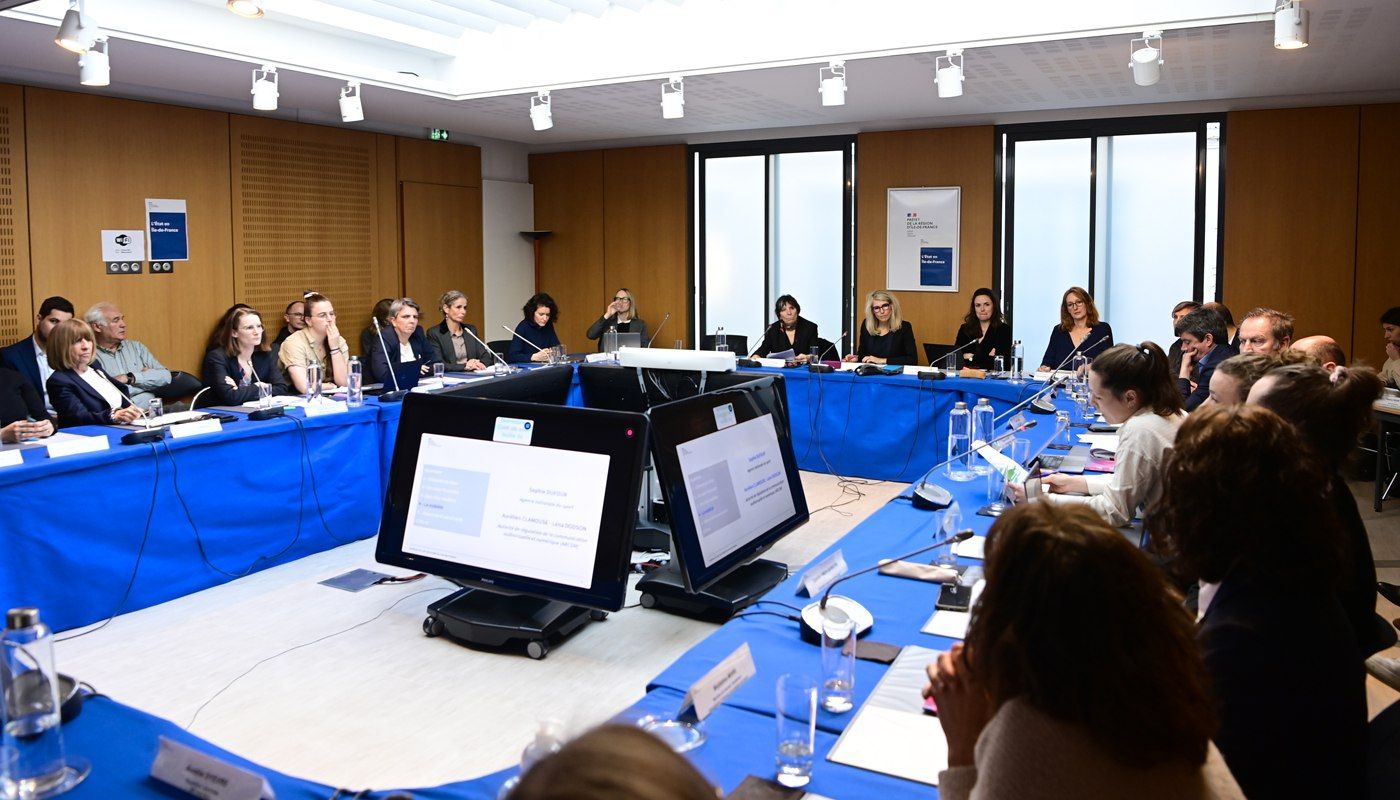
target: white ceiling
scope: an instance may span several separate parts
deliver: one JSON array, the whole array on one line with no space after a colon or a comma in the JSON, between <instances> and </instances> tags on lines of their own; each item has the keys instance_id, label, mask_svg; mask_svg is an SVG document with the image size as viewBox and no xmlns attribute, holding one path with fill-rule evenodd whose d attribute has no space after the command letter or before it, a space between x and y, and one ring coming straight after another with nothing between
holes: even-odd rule
<instances>
[{"instance_id":1,"label":"white ceiling","mask_svg":"<svg viewBox=\"0 0 1400 800\"><path fill-rule=\"evenodd\" d=\"M900 27L888 33L870 21L910 0L847 2L865 22L819 27L816 38L794 37L774 19L722 46L711 28L727 19L737 30L755 21L738 10L780 12L794 0L269 0L267 18L250 22L223 11L223 0L86 0L111 39L112 85L99 93L251 112L250 68L266 59L281 66L279 117L340 125L335 99L347 75L364 79L365 127L408 134L435 126L452 130L456 140L486 137L523 143L534 151L578 144L712 140L728 132L802 130L832 126L850 131L1004 121L1015 115L1114 106L1214 102L1229 107L1334 102L1378 102L1400 100L1400 0L1303 0L1312 13L1309 48L1283 52L1272 48L1272 21L1220 22L1220 12L1182 21L1205 6L1253 20L1272 0L1172 0L1175 29L1166 25L1162 82L1152 87L1134 86L1127 65L1129 32L1156 3L1113 0L1112 8L1134 11L1054 30L1046 17L999 23L996 12L1023 0L976 4L980 12L949 20L942 42L984 42L965 51L966 94L956 99L939 99L931 79L936 51L916 42L929 36ZM0 14L0 80L77 90L76 57L53 44L54 21L67 3L43 0ZM277 12L279 6L325 2L343 12L374 15L382 23L359 32ZM847 105L825 108L819 104L816 60L847 54ZM665 121L660 117L660 78L685 63L685 118ZM694 12L694 35L630 48L615 43L637 39L644 25L673 26ZM528 118L528 90L553 87L553 130L534 132ZM170 17L153 13L180 8L210 22L181 50ZM393 24L424 31L440 39L412 45L407 35L384 39ZM561 58L545 64L536 51L586 53L611 40L594 58ZM483 54L514 69L482 67ZM210 38L223 29L235 30L214 47ZM1026 41L1036 26L1047 40ZM699 65L698 53L713 53L710 63ZM292 58L266 58L280 48ZM1066 3L1036 3L1041 8L1065 7ZM466 46L454 57L441 51Z\"/></svg>"}]
</instances>

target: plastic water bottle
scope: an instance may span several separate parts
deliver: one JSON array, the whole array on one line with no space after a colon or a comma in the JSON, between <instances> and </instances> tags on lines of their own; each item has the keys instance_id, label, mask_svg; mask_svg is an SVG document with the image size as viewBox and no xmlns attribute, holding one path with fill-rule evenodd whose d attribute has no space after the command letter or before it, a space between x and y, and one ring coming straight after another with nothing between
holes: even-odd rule
<instances>
[{"instance_id":1,"label":"plastic water bottle","mask_svg":"<svg viewBox=\"0 0 1400 800\"><path fill-rule=\"evenodd\" d=\"M6 628L0 642L3 646L3 667L0 671L0 684L5 702L0 704L0 714L3 718L3 746L15 755L9 780L14 796L21 799L51 796L72 787L85 773L76 774L66 766L62 733L58 683L54 657L52 631L40 620L38 608L22 607L9 610L6 617Z\"/></svg>"},{"instance_id":2,"label":"plastic water bottle","mask_svg":"<svg viewBox=\"0 0 1400 800\"><path fill-rule=\"evenodd\" d=\"M729 349L727 341L727 335L725 334L723 326L719 326L715 336L715 351L726 351Z\"/></svg>"},{"instance_id":3,"label":"plastic water bottle","mask_svg":"<svg viewBox=\"0 0 1400 800\"><path fill-rule=\"evenodd\" d=\"M358 356L353 356L349 359L347 385L347 406L352 407L358 407L364 405L363 388L363 364Z\"/></svg>"},{"instance_id":4,"label":"plastic water bottle","mask_svg":"<svg viewBox=\"0 0 1400 800\"><path fill-rule=\"evenodd\" d=\"M1024 371L1024 348L1021 340L1015 340L1012 347L1011 370L1008 383L1016 385L1024 384L1023 369Z\"/></svg>"},{"instance_id":5,"label":"plastic water bottle","mask_svg":"<svg viewBox=\"0 0 1400 800\"><path fill-rule=\"evenodd\" d=\"M971 432L971 416L965 402L955 402L954 409L950 412L949 423L948 456L950 460L946 468L947 477L953 481L964 482L973 480L975 476L971 466L973 457L969 451Z\"/></svg>"},{"instance_id":6,"label":"plastic water bottle","mask_svg":"<svg viewBox=\"0 0 1400 800\"><path fill-rule=\"evenodd\" d=\"M603 349L608 355L611 360L616 361L618 358L618 331L616 325L612 325L604 334L603 339Z\"/></svg>"},{"instance_id":7,"label":"plastic water bottle","mask_svg":"<svg viewBox=\"0 0 1400 800\"><path fill-rule=\"evenodd\" d=\"M306 369L307 379L307 385L306 400L308 404L316 402L321 396L324 371L321 362L313 361L307 365Z\"/></svg>"},{"instance_id":8,"label":"plastic water bottle","mask_svg":"<svg viewBox=\"0 0 1400 800\"><path fill-rule=\"evenodd\" d=\"M556 719L544 719L539 722L537 731L532 742L523 749L520 764L520 773L510 778L501 786L497 796L498 800L503 800L515 787L519 782L521 777L538 761L560 750L564 744L563 723Z\"/></svg>"},{"instance_id":9,"label":"plastic water bottle","mask_svg":"<svg viewBox=\"0 0 1400 800\"><path fill-rule=\"evenodd\" d=\"M987 398L979 398L972 412L972 441L990 442L994 437L995 421L995 412ZM992 465L979 455L973 459L972 469L975 475L984 476L993 471Z\"/></svg>"}]
</instances>

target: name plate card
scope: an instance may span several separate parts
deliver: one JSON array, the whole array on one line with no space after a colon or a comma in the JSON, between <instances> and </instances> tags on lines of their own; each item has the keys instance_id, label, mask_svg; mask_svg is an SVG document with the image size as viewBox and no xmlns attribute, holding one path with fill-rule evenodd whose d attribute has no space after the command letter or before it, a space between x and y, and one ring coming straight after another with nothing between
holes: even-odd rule
<instances>
[{"instance_id":1,"label":"name plate card","mask_svg":"<svg viewBox=\"0 0 1400 800\"><path fill-rule=\"evenodd\" d=\"M275 793L262 776L161 736L157 754L150 773L153 778L202 800L275 800Z\"/></svg>"},{"instance_id":2,"label":"name plate card","mask_svg":"<svg viewBox=\"0 0 1400 800\"><path fill-rule=\"evenodd\" d=\"M344 402L338 401L322 402L310 403L306 404L303 408L305 414L308 418L348 412L348 405Z\"/></svg>"},{"instance_id":3,"label":"name plate card","mask_svg":"<svg viewBox=\"0 0 1400 800\"><path fill-rule=\"evenodd\" d=\"M693 707L697 721L702 721L757 672L748 643L744 643L692 686L683 699L681 718L686 716L685 711Z\"/></svg>"},{"instance_id":4,"label":"name plate card","mask_svg":"<svg viewBox=\"0 0 1400 800\"><path fill-rule=\"evenodd\" d=\"M22 453L19 449L8 450L0 451L0 467L18 466L23 463Z\"/></svg>"},{"instance_id":5,"label":"name plate card","mask_svg":"<svg viewBox=\"0 0 1400 800\"><path fill-rule=\"evenodd\" d=\"M169 426L170 434L173 439L181 439L197 435L222 432L222 420L211 418Z\"/></svg>"},{"instance_id":6,"label":"name plate card","mask_svg":"<svg viewBox=\"0 0 1400 800\"><path fill-rule=\"evenodd\" d=\"M802 578L801 585L807 596L815 598L836 580L848 572L848 568L841 551L839 549L831 555L807 569Z\"/></svg>"},{"instance_id":7,"label":"name plate card","mask_svg":"<svg viewBox=\"0 0 1400 800\"><path fill-rule=\"evenodd\" d=\"M47 445L48 457L54 458L106 450L111 446L108 437L104 435L88 436L71 435L60 439L51 440Z\"/></svg>"}]
</instances>

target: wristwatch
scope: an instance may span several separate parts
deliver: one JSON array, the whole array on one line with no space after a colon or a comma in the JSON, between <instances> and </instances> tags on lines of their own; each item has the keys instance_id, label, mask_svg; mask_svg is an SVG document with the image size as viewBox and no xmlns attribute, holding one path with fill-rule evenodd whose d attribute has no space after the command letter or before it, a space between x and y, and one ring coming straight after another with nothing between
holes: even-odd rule
<instances>
[{"instance_id":1,"label":"wristwatch","mask_svg":"<svg viewBox=\"0 0 1400 800\"><path fill-rule=\"evenodd\" d=\"M135 379L134 373L128 372L126 374L128 385L134 385Z\"/></svg>"}]
</instances>

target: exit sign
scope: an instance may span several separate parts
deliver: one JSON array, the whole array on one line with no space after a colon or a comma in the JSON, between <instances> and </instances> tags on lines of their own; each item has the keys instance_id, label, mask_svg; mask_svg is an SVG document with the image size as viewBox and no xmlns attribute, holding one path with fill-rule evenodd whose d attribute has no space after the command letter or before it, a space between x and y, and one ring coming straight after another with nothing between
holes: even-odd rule
<instances>
[{"instance_id":1,"label":"exit sign","mask_svg":"<svg viewBox=\"0 0 1400 800\"><path fill-rule=\"evenodd\" d=\"M430 139L433 141L449 141L449 131L445 129L437 129L435 128L430 130Z\"/></svg>"}]
</instances>

